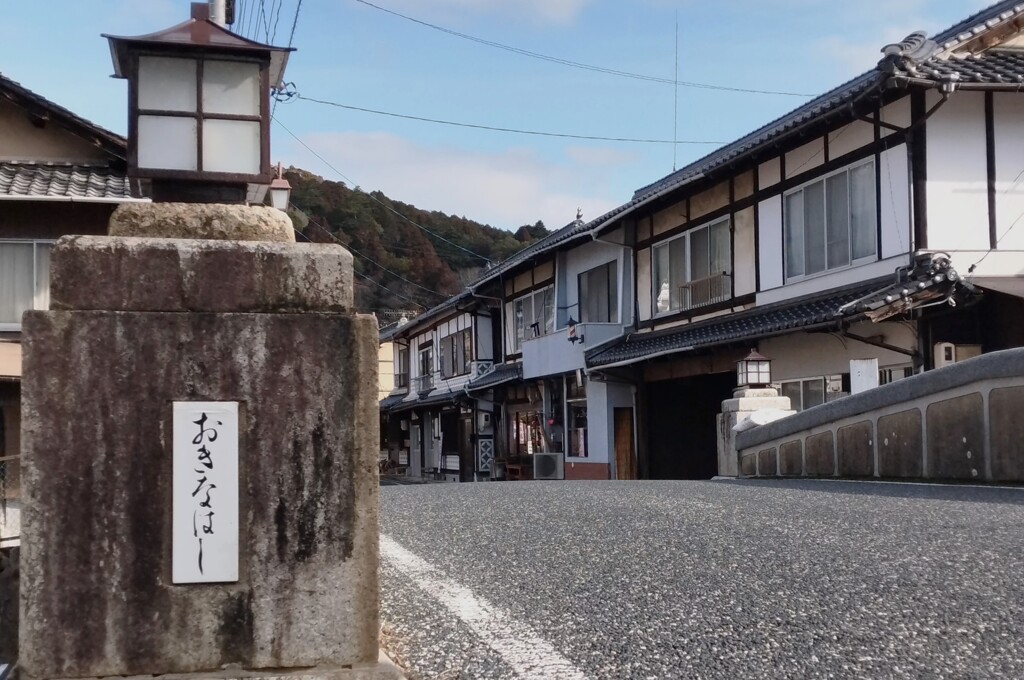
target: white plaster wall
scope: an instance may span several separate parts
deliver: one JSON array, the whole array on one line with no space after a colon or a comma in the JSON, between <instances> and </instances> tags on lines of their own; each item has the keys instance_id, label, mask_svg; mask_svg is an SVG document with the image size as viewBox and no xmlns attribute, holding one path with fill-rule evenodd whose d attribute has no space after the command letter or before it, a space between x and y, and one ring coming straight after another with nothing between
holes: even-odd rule
<instances>
[{"instance_id":1,"label":"white plaster wall","mask_svg":"<svg viewBox=\"0 0 1024 680\"><path fill-rule=\"evenodd\" d=\"M910 127L912 121L910 96L906 96L882 108L880 120L884 122L904 128ZM896 132L883 127L880 130L881 137L885 137Z\"/></svg>"},{"instance_id":2,"label":"white plaster wall","mask_svg":"<svg viewBox=\"0 0 1024 680\"><path fill-rule=\"evenodd\" d=\"M783 285L783 265L784 261L783 250L783 234L782 199L779 194L761 202L758 206L758 220L760 236L758 254L760 269L760 278L759 287L761 291L769 290Z\"/></svg>"},{"instance_id":3,"label":"white plaster wall","mask_svg":"<svg viewBox=\"0 0 1024 680\"><path fill-rule=\"evenodd\" d=\"M633 407L632 386L622 383L590 381L587 385L588 451L590 456L586 459L566 457L570 460L579 462L604 463L614 463L614 407Z\"/></svg>"},{"instance_id":4,"label":"white plaster wall","mask_svg":"<svg viewBox=\"0 0 1024 680\"><path fill-rule=\"evenodd\" d=\"M3 99L0 103L0 161L62 162L107 165L110 159L104 152L90 143L51 122L40 128L35 127L26 115L24 110Z\"/></svg>"},{"instance_id":5,"label":"white plaster wall","mask_svg":"<svg viewBox=\"0 0 1024 680\"><path fill-rule=\"evenodd\" d=\"M756 292L757 285L756 278L755 221L755 207L750 207L734 214L733 220L734 236L734 264L733 271L735 296L740 296Z\"/></svg>"},{"instance_id":6,"label":"white plaster wall","mask_svg":"<svg viewBox=\"0 0 1024 680\"><path fill-rule=\"evenodd\" d=\"M475 344L475 359L482 361L495 361L493 346L493 328L491 316L480 314L475 317L475 328L474 332ZM499 314L499 310L494 310L493 314Z\"/></svg>"},{"instance_id":7,"label":"white plaster wall","mask_svg":"<svg viewBox=\"0 0 1024 680\"><path fill-rule=\"evenodd\" d=\"M911 356L884 349L832 334L800 332L763 340L758 343L758 351L771 359L773 380L777 381L846 373L850 371L849 361L855 359L878 359L880 368L903 365L912 362ZM916 348L916 338L913 330L902 324L861 322L852 326L849 332L866 337L881 336L884 342L911 350Z\"/></svg>"},{"instance_id":8,"label":"white plaster wall","mask_svg":"<svg viewBox=\"0 0 1024 680\"><path fill-rule=\"evenodd\" d=\"M883 152L880 157L879 176L879 197L881 217L881 252L883 259L912 251L912 240L910 186L908 159L906 145L901 145Z\"/></svg>"},{"instance_id":9,"label":"white plaster wall","mask_svg":"<svg viewBox=\"0 0 1024 680\"><path fill-rule=\"evenodd\" d=\"M829 159L834 159L856 150L873 142L874 138L874 126L864 121L855 121L829 133Z\"/></svg>"},{"instance_id":10,"label":"white plaster wall","mask_svg":"<svg viewBox=\"0 0 1024 680\"><path fill-rule=\"evenodd\" d=\"M757 296L757 305L763 305L813 294L885 276L891 276L897 267L910 263L909 252L886 259L819 275L781 287L759 292ZM764 272L764 265L762 260L762 277Z\"/></svg>"},{"instance_id":11,"label":"white plaster wall","mask_svg":"<svg viewBox=\"0 0 1024 680\"><path fill-rule=\"evenodd\" d=\"M773 158L758 165L758 185L759 189L763 190L781 182L781 164L779 158Z\"/></svg>"},{"instance_id":12,"label":"white plaster wall","mask_svg":"<svg viewBox=\"0 0 1024 680\"><path fill-rule=\"evenodd\" d=\"M996 231L999 250L1024 250L1024 206L1024 152L1024 97L1018 94L998 93L994 95L994 120L996 175Z\"/></svg>"},{"instance_id":13,"label":"white plaster wall","mask_svg":"<svg viewBox=\"0 0 1024 680\"><path fill-rule=\"evenodd\" d=\"M785 154L785 170L787 179L810 171L824 163L824 138L818 138Z\"/></svg>"},{"instance_id":14,"label":"white plaster wall","mask_svg":"<svg viewBox=\"0 0 1024 680\"><path fill-rule=\"evenodd\" d=\"M8 501L5 510L0 510L0 543L0 547L8 548L20 545L20 540L6 540L15 537L20 537L21 529L20 525L21 507L21 501Z\"/></svg>"},{"instance_id":15,"label":"white plaster wall","mask_svg":"<svg viewBox=\"0 0 1024 680\"><path fill-rule=\"evenodd\" d=\"M982 93L957 92L928 120L927 127L927 148L928 248L950 251L987 249L989 245L986 140L984 101Z\"/></svg>"},{"instance_id":16,"label":"white plaster wall","mask_svg":"<svg viewBox=\"0 0 1024 680\"><path fill-rule=\"evenodd\" d=\"M644 321L651 320L653 313L652 284L651 248L645 248L637 252L637 303L638 307L637 312L639 320Z\"/></svg>"}]
</instances>

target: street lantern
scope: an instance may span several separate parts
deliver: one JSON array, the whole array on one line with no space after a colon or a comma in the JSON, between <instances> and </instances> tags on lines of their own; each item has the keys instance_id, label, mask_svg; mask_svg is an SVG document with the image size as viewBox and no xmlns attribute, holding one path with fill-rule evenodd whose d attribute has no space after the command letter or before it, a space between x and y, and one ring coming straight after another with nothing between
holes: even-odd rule
<instances>
[{"instance_id":1,"label":"street lantern","mask_svg":"<svg viewBox=\"0 0 1024 680\"><path fill-rule=\"evenodd\" d=\"M741 387L766 387L771 384L771 360L752 349L748 355L737 363L737 385Z\"/></svg>"},{"instance_id":2,"label":"street lantern","mask_svg":"<svg viewBox=\"0 0 1024 680\"><path fill-rule=\"evenodd\" d=\"M211 21L207 2L193 3L191 20L153 34L131 37L105 35L110 45L116 77L129 80L129 177L152 180L154 200L244 202L248 183L268 185L273 177L270 162L270 89L282 86L283 74L291 48L285 49L248 40Z\"/></svg>"},{"instance_id":3,"label":"street lantern","mask_svg":"<svg viewBox=\"0 0 1024 680\"><path fill-rule=\"evenodd\" d=\"M291 186L288 180L283 178L281 164L277 164L277 176L271 183L269 189L272 207L282 211L287 211L290 203Z\"/></svg>"},{"instance_id":4,"label":"street lantern","mask_svg":"<svg viewBox=\"0 0 1024 680\"><path fill-rule=\"evenodd\" d=\"M578 322L570 315L567 321L567 330L568 328L567 337L568 341L573 344L584 341L584 335L581 334L577 335L577 328Z\"/></svg>"}]
</instances>

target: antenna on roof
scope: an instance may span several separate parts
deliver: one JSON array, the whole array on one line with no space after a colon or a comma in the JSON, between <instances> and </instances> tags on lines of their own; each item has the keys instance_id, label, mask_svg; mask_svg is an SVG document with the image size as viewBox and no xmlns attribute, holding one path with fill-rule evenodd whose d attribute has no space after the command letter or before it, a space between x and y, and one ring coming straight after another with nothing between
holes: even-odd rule
<instances>
[{"instance_id":1,"label":"antenna on roof","mask_svg":"<svg viewBox=\"0 0 1024 680\"><path fill-rule=\"evenodd\" d=\"M673 121L674 125L673 144L673 173L677 168L678 129L678 102L679 68L679 39L678 16L678 10L677 8L675 20L675 61L674 65L675 69L674 88L674 116Z\"/></svg>"}]
</instances>

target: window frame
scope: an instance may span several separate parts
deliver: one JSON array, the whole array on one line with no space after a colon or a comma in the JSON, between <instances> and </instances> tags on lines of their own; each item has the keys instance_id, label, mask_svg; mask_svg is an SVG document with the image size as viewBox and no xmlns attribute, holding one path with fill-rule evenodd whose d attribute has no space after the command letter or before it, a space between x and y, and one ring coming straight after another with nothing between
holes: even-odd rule
<instances>
[{"instance_id":1,"label":"window frame","mask_svg":"<svg viewBox=\"0 0 1024 680\"><path fill-rule=\"evenodd\" d=\"M33 300L29 310L44 310L49 308L48 300L46 306L40 305L40 292L37 286L39 274L39 261L37 251L39 245L48 246L51 250L56 241L55 239L6 238L5 238L0 238L0 245L7 244L16 244L29 245L33 247L32 262ZM21 331L23 323L19 320L15 322L8 322L0 321L0 332ZM48 269L46 276L47 299L49 294L50 273Z\"/></svg>"},{"instance_id":2,"label":"window frame","mask_svg":"<svg viewBox=\"0 0 1024 680\"><path fill-rule=\"evenodd\" d=\"M440 340L441 350L441 378L446 380L469 374L472 360L471 351L471 344L472 332L470 328L465 328L446 335Z\"/></svg>"},{"instance_id":3,"label":"window frame","mask_svg":"<svg viewBox=\"0 0 1024 680\"><path fill-rule=\"evenodd\" d=\"M699 309L716 303L700 304L685 308L681 304L677 307L672 307L672 274L671 250L668 257L669 273L669 297L668 310L658 310L658 299L660 295L660 272L658 267L659 251L663 248L670 248L670 243L685 238L684 271L681 279L682 283L692 283L703 279L692 279L692 239L698 232L706 231L708 235L709 251L709 276L704 278L711 278L710 243L711 228L722 223L727 225L729 251L728 256L729 267L725 274L732 278L735 268L733 234L733 214L729 213L651 245L651 295L652 317L657 318ZM734 298L733 280L729 281L728 299Z\"/></svg>"},{"instance_id":4,"label":"window frame","mask_svg":"<svg viewBox=\"0 0 1024 680\"><path fill-rule=\"evenodd\" d=\"M433 345L418 348L418 367L417 380L418 391L429 389L433 387L434 364ZM425 361L424 357L427 357Z\"/></svg>"},{"instance_id":5,"label":"window frame","mask_svg":"<svg viewBox=\"0 0 1024 680\"><path fill-rule=\"evenodd\" d=\"M870 155L843 167L815 177L782 193L782 252L784 280L787 284L815 278L877 261L880 249L878 231L879 226L878 209L878 186L876 174L876 159L874 155ZM801 194L809 187L820 183L822 190L822 214L825 221L823 229L823 252L825 268L810 274L806 273L807 266L806 255L806 210L801 196L802 222L801 244L804 258L802 274L790 275L789 231L790 233L788 202L790 197ZM852 185L850 179L854 170L870 165L871 171L867 174L871 179L872 206L868 213L871 217L873 253L857 258L853 257L854 242L852 227ZM847 226L848 262L834 267L828 267L829 229L828 180L846 173L847 179L846 189L848 209Z\"/></svg>"},{"instance_id":6,"label":"window frame","mask_svg":"<svg viewBox=\"0 0 1024 680\"><path fill-rule=\"evenodd\" d=\"M410 372L410 348L407 346L397 346L395 358L396 362L395 373L395 386L399 388L406 388L409 386Z\"/></svg>"},{"instance_id":7,"label":"window frame","mask_svg":"<svg viewBox=\"0 0 1024 680\"><path fill-rule=\"evenodd\" d=\"M577 309L580 323L600 323L617 324L621 323L621 311L619 301L620 294L619 289L619 274L618 259L614 259L577 274ZM587 288L590 289L589 277L597 275L604 273L609 293L602 312L606 319L592 319L587 316L588 306L583 294L584 286L584 279L588 279Z\"/></svg>"},{"instance_id":8,"label":"window frame","mask_svg":"<svg viewBox=\"0 0 1024 680\"><path fill-rule=\"evenodd\" d=\"M511 354L521 353L523 344L527 341L553 333L555 329L555 291L553 282L516 298L509 302L512 317L510 330L513 347ZM534 324L537 324L537 305L538 295L541 303L541 309L550 310L550 314L546 314L536 333L531 330ZM524 305L529 298L532 323L527 324L525 314L518 313L518 308ZM544 306L545 292L550 294L550 305Z\"/></svg>"}]
</instances>

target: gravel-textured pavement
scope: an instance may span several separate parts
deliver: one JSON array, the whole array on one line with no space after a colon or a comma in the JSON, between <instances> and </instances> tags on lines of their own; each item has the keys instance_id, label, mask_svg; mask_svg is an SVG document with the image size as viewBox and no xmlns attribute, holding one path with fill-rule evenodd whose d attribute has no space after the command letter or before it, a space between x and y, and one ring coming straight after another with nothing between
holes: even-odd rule
<instances>
[{"instance_id":1,"label":"gravel-textured pavement","mask_svg":"<svg viewBox=\"0 0 1024 680\"><path fill-rule=\"evenodd\" d=\"M381 532L543 639L589 678L1024 678L1024 490L813 481L681 482L524 482L390 487L381 490ZM408 667L412 678L517 678L513 665L386 556L382 561L382 612L387 634L385 646Z\"/></svg>"}]
</instances>

